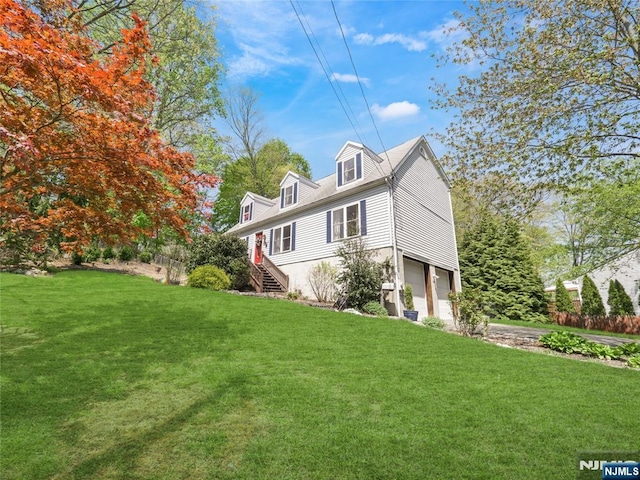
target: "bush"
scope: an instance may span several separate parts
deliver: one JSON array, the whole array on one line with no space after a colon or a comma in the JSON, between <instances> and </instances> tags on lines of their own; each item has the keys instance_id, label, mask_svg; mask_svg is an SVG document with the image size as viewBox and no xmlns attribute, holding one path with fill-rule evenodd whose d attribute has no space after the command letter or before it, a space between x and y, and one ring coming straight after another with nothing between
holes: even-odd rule
<instances>
[{"instance_id":1,"label":"bush","mask_svg":"<svg viewBox=\"0 0 640 480\"><path fill-rule=\"evenodd\" d=\"M81 265L83 261L83 257L82 254L76 251L73 251L71 256L72 262L75 265Z\"/></svg>"},{"instance_id":2,"label":"bush","mask_svg":"<svg viewBox=\"0 0 640 480\"><path fill-rule=\"evenodd\" d=\"M483 326L483 336L488 329L489 317L484 312L481 295L478 291L471 289L467 289L462 292L452 293L449 295L452 306L454 321L459 332L466 336L470 336L477 332L478 327Z\"/></svg>"},{"instance_id":3,"label":"bush","mask_svg":"<svg viewBox=\"0 0 640 480\"><path fill-rule=\"evenodd\" d=\"M410 311L414 311L413 290L413 289L411 284L407 284L405 285L404 294L404 302L406 309Z\"/></svg>"},{"instance_id":4,"label":"bush","mask_svg":"<svg viewBox=\"0 0 640 480\"><path fill-rule=\"evenodd\" d=\"M329 303L334 301L336 296L336 285L338 273L337 267L333 266L328 262L322 261L310 269L307 275L307 280L318 302Z\"/></svg>"},{"instance_id":5,"label":"bush","mask_svg":"<svg viewBox=\"0 0 640 480\"><path fill-rule=\"evenodd\" d=\"M618 280L611 280L609 286L608 295L609 297L607 302L610 307L610 315L614 316L618 315L622 316L627 315L634 315L634 310L632 301L622 285Z\"/></svg>"},{"instance_id":6,"label":"bush","mask_svg":"<svg viewBox=\"0 0 640 480\"><path fill-rule=\"evenodd\" d=\"M593 280L584 274L582 288L582 298L581 315L606 315L606 313L602 298Z\"/></svg>"},{"instance_id":7,"label":"bush","mask_svg":"<svg viewBox=\"0 0 640 480\"><path fill-rule=\"evenodd\" d=\"M112 259L115 258L115 254L113 249L111 246L107 246L102 252L102 257L103 261L107 262Z\"/></svg>"},{"instance_id":8,"label":"bush","mask_svg":"<svg viewBox=\"0 0 640 480\"><path fill-rule=\"evenodd\" d=\"M186 271L189 272L200 266L207 265L213 265L225 271L230 278L233 288L239 290L245 288L249 283L249 277L250 273L247 261L247 245L245 241L232 235L210 234L212 235L202 235L194 239L193 243L189 246L186 264Z\"/></svg>"},{"instance_id":9,"label":"bush","mask_svg":"<svg viewBox=\"0 0 640 480\"><path fill-rule=\"evenodd\" d=\"M574 333L561 331L555 331L541 336L539 340L542 345L553 350L565 353L582 353L587 342L586 339Z\"/></svg>"},{"instance_id":10,"label":"bush","mask_svg":"<svg viewBox=\"0 0 640 480\"><path fill-rule=\"evenodd\" d=\"M138 258L141 262L146 263L148 264L152 262L153 258L153 254L150 252L145 250L139 254Z\"/></svg>"},{"instance_id":11,"label":"bush","mask_svg":"<svg viewBox=\"0 0 640 480\"><path fill-rule=\"evenodd\" d=\"M626 364L630 367L632 368L636 368L640 369L640 354L629 357Z\"/></svg>"},{"instance_id":12,"label":"bush","mask_svg":"<svg viewBox=\"0 0 640 480\"><path fill-rule=\"evenodd\" d=\"M126 245L121 248L118 253L118 259L122 261L129 261L133 259L135 255L134 251L131 246Z\"/></svg>"},{"instance_id":13,"label":"bush","mask_svg":"<svg viewBox=\"0 0 640 480\"><path fill-rule=\"evenodd\" d=\"M301 292L296 290L297 291L291 291L287 293L287 299L294 301L298 300L302 297L302 293Z\"/></svg>"},{"instance_id":14,"label":"bush","mask_svg":"<svg viewBox=\"0 0 640 480\"><path fill-rule=\"evenodd\" d=\"M576 313L575 307L567 289L566 288L562 280L558 279L556 282L555 297L556 312L572 313Z\"/></svg>"},{"instance_id":15,"label":"bush","mask_svg":"<svg viewBox=\"0 0 640 480\"><path fill-rule=\"evenodd\" d=\"M336 254L341 260L342 272L338 275L337 279L342 291L342 295L346 297L348 306L360 310L369 302L378 302L380 297L383 276L383 272L381 264L373 260L374 252L366 249L366 245L362 237L352 240L347 240L337 249Z\"/></svg>"},{"instance_id":16,"label":"bush","mask_svg":"<svg viewBox=\"0 0 640 480\"><path fill-rule=\"evenodd\" d=\"M213 290L226 290L230 288L231 284L229 276L220 268L211 265L199 266L190 273L189 272L187 286L195 288L201 288Z\"/></svg>"},{"instance_id":17,"label":"bush","mask_svg":"<svg viewBox=\"0 0 640 480\"><path fill-rule=\"evenodd\" d=\"M379 317L388 317L388 311L378 302L369 302L364 305L362 309L364 313L370 314L371 315L375 315Z\"/></svg>"},{"instance_id":18,"label":"bush","mask_svg":"<svg viewBox=\"0 0 640 480\"><path fill-rule=\"evenodd\" d=\"M445 325L444 321L439 318L435 317L424 317L421 321L423 325L427 327L440 330L444 329Z\"/></svg>"}]
</instances>

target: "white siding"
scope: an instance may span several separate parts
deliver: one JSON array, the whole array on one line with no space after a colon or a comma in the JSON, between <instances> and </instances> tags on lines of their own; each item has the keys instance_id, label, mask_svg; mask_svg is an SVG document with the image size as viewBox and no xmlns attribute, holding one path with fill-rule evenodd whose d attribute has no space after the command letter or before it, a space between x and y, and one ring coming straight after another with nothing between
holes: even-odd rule
<instances>
[{"instance_id":1,"label":"white siding","mask_svg":"<svg viewBox=\"0 0 640 480\"><path fill-rule=\"evenodd\" d=\"M398 247L407 255L433 265L453 271L458 271L458 262L456 249L455 234L447 184L440 177L440 173L432 161L422 158L417 148L398 170L395 181L395 192L394 196Z\"/></svg>"},{"instance_id":2,"label":"white siding","mask_svg":"<svg viewBox=\"0 0 640 480\"><path fill-rule=\"evenodd\" d=\"M326 237L327 222L326 211L366 200L367 234L365 239L369 248L378 248L389 247L391 243L389 212L388 191L386 185L382 185L365 192L361 192L307 211L300 214L278 219L271 223L251 232L248 236L252 236L258 231L263 231L267 240L267 245L263 251L278 266L321 259L334 256L336 250L340 243L338 240L327 244ZM295 251L269 255L269 247L271 243L270 233L271 229L296 222ZM248 235L243 233L243 237Z\"/></svg>"}]
</instances>

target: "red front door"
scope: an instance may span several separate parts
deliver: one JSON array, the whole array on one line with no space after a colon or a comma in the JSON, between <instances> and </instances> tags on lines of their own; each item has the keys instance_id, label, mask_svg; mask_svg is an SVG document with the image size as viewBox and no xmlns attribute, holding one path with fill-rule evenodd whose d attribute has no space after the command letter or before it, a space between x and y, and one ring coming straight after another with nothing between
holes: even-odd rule
<instances>
[{"instance_id":1,"label":"red front door","mask_svg":"<svg viewBox=\"0 0 640 480\"><path fill-rule=\"evenodd\" d=\"M261 264L262 262L262 254L263 238L263 234L261 231L260 233L256 233L255 238L254 259L254 263L257 264Z\"/></svg>"}]
</instances>

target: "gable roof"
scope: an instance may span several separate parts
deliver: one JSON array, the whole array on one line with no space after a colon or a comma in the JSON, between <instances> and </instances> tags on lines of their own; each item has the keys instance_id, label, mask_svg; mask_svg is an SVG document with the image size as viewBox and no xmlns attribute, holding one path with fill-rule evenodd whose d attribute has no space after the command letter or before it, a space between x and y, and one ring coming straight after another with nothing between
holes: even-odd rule
<instances>
[{"instance_id":1,"label":"gable roof","mask_svg":"<svg viewBox=\"0 0 640 480\"><path fill-rule=\"evenodd\" d=\"M392 148L380 154L376 154L366 147L354 142L346 142L340 152L344 151L346 145L356 145L365 149L372 157L376 165L372 171L360 182L351 186L337 187L336 176L335 172L312 183L318 186L313 193L307 196L296 205L283 211L279 207L278 198L270 200L274 205L262 212L249 224L237 224L228 230L229 233L258 228L263 223L280 218L284 219L297 214L307 209L338 199L383 183L410 155L419 144L423 143L428 149L427 154L429 158L435 165L446 184L450 185L447 177L423 136L419 136Z\"/></svg>"}]
</instances>

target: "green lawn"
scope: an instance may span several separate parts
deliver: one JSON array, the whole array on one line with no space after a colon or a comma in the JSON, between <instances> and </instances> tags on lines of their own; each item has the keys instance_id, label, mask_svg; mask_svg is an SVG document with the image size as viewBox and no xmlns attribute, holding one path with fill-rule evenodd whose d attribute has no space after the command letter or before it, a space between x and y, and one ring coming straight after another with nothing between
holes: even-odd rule
<instances>
[{"instance_id":1,"label":"green lawn","mask_svg":"<svg viewBox=\"0 0 640 480\"><path fill-rule=\"evenodd\" d=\"M2 340L1 389L1 479L122 479L424 479L431 478L556 479L576 478L576 450L638 449L640 427L640 372L513 350L412 325L405 321L367 318L316 309L285 301L245 297L157 284L145 278L86 271L72 271L41 279L0 273Z\"/></svg>"}]
</instances>

